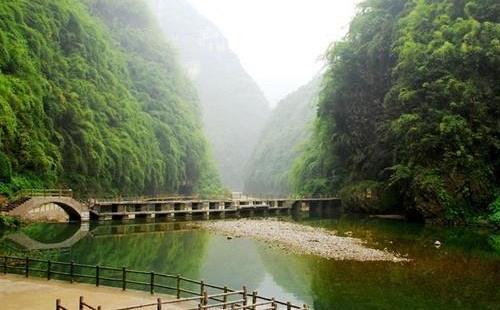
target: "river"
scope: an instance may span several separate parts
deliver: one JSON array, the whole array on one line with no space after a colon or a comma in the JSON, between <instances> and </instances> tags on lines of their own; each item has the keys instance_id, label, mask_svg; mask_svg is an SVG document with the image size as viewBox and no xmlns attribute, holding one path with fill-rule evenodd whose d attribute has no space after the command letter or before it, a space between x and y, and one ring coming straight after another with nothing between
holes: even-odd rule
<instances>
[{"instance_id":1,"label":"river","mask_svg":"<svg viewBox=\"0 0 500 310\"><path fill-rule=\"evenodd\" d=\"M312 256L290 254L260 241L238 238L230 239L198 228L187 222L123 223L91 224L88 233L76 224L33 224L16 233L35 241L30 245L61 243L69 239L75 243L60 249L27 250L8 237L14 234L3 232L0 244L0 252L4 254L40 257L54 260L113 266L165 273L178 274L216 284L225 285L236 288L246 284L250 291L256 290L263 295L291 301L298 304L305 303L316 309L500 309L500 233L481 229L427 226L392 220L376 219L351 215L343 215L333 218L309 218L298 220L303 225L318 226L337 231L341 235L351 235L365 240L369 246L397 252L412 259L407 263L377 262L335 261ZM440 241L441 247L435 247L435 241ZM77 234L82 237L70 239Z\"/></svg>"}]
</instances>

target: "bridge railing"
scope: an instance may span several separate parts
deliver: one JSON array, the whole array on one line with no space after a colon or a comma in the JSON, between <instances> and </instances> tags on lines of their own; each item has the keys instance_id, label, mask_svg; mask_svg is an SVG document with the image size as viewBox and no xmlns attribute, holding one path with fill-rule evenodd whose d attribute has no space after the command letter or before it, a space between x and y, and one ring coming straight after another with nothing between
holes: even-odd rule
<instances>
[{"instance_id":1,"label":"bridge railing","mask_svg":"<svg viewBox=\"0 0 500 310\"><path fill-rule=\"evenodd\" d=\"M191 200L200 199L200 196L186 196L171 194L167 194L165 195L152 195L130 196L111 196L107 197L89 198L88 200L95 203L119 202L124 201L158 201L181 200Z\"/></svg>"},{"instance_id":2,"label":"bridge railing","mask_svg":"<svg viewBox=\"0 0 500 310\"><path fill-rule=\"evenodd\" d=\"M20 198L27 197L73 197L73 193L72 189L24 189L15 193L12 200L16 200Z\"/></svg>"},{"instance_id":3,"label":"bridge railing","mask_svg":"<svg viewBox=\"0 0 500 310\"><path fill-rule=\"evenodd\" d=\"M246 287L241 290L230 289L226 286L219 286L188 278L179 275L175 275L129 269L125 267L120 268L96 265L81 264L72 262L61 262L24 257L6 256L0 256L0 267L4 274L20 274L26 276L45 277L49 280L55 278L68 281L71 283L76 282L92 283L98 286L102 285L106 286L121 287L124 291L128 288L147 290L152 294L159 291L172 294L179 300L184 299L200 300L200 304L205 307L196 309L204 309L215 308L215 306L209 306L209 302L215 302L221 305L231 305L248 306L250 299L253 304L270 302L274 302L277 306L284 306L287 310L298 309L307 309L306 305L302 306L294 305L289 302L280 301L260 295L256 292L248 293ZM229 300L230 295L239 298L237 301ZM141 307L123 308L125 309L136 309ZM252 309L239 307L236 309Z\"/></svg>"},{"instance_id":4,"label":"bridge railing","mask_svg":"<svg viewBox=\"0 0 500 310\"><path fill-rule=\"evenodd\" d=\"M335 197L323 195L299 196L292 196L282 197L274 195L242 195L237 197L223 196L148 196L133 196L127 197L121 196L110 198L89 198L88 200L91 205L131 202L161 202L184 201L222 201L226 200L231 201L231 200L248 201L261 201L284 200L302 200L325 199L332 199Z\"/></svg>"},{"instance_id":5,"label":"bridge railing","mask_svg":"<svg viewBox=\"0 0 500 310\"><path fill-rule=\"evenodd\" d=\"M195 200L193 201L202 200L206 201L215 200L232 200L231 196L227 195L212 195L208 196L202 195L187 195L189 196L171 194L173 195L161 195L139 196L117 196L94 198L89 198L88 201L92 204L108 203L121 202L131 202L136 201L146 202L148 201L157 202L166 201L164 202L174 201L178 201Z\"/></svg>"},{"instance_id":6,"label":"bridge railing","mask_svg":"<svg viewBox=\"0 0 500 310\"><path fill-rule=\"evenodd\" d=\"M325 199L335 197L339 195L335 194L272 194L252 193L244 193L240 195L242 197L260 200L276 200L274 199L283 200L291 200L312 199Z\"/></svg>"}]
</instances>

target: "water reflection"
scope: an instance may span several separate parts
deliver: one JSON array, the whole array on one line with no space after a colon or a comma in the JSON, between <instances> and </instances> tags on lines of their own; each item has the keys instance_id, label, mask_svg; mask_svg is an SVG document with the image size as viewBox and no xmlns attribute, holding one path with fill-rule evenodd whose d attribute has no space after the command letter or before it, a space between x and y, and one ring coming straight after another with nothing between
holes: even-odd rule
<instances>
[{"instance_id":1,"label":"water reflection","mask_svg":"<svg viewBox=\"0 0 500 310\"><path fill-rule=\"evenodd\" d=\"M64 229L52 229L54 226L47 227L47 234L33 233L39 231L38 226L35 226L36 230L29 228L8 235L4 238L10 241L21 247L26 251L45 250L53 250L69 248L71 247L86 237L89 233L89 227L88 223L83 223L80 225L72 225L60 227L55 227Z\"/></svg>"},{"instance_id":2,"label":"water reflection","mask_svg":"<svg viewBox=\"0 0 500 310\"><path fill-rule=\"evenodd\" d=\"M39 251L30 254L66 261L73 260L81 263L106 265L168 273L180 273L186 276L236 288L246 284L249 289L284 300L312 305L316 309L346 308L351 309L441 309L445 308L466 309L474 308L495 309L500 303L500 294L498 288L500 281L500 239L498 235L486 230L432 227L385 220L341 216L334 219L302 219L301 223L335 230L340 234L348 233L367 241L370 246L406 254L413 260L408 263L333 261L305 255L292 255L261 242L240 238L230 239L195 228L190 224L177 222L98 225L90 228L90 233L70 247L70 251L54 251L50 253ZM63 235L75 234L75 227L53 226L46 227L28 227L22 231L35 240L51 242L50 237L59 242ZM5 237L0 243L0 252L14 254L16 250ZM441 240L442 246L438 249L433 247L434 240Z\"/></svg>"}]
</instances>

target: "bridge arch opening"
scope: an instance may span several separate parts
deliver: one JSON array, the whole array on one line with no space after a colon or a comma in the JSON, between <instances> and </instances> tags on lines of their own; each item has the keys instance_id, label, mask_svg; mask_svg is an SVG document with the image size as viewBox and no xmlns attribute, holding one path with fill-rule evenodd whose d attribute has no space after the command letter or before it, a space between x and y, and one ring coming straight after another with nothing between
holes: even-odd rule
<instances>
[{"instance_id":1,"label":"bridge arch opening","mask_svg":"<svg viewBox=\"0 0 500 310\"><path fill-rule=\"evenodd\" d=\"M20 204L16 205L9 213L10 215L17 216L24 219L43 221L43 218L37 218L37 214L42 214L49 209L53 212L59 211L59 213L64 212L63 215L67 216L68 222L76 221L83 222L89 220L89 210L87 206L76 200L71 197L58 197L53 196L49 197L32 197L27 200L23 200Z\"/></svg>"},{"instance_id":2,"label":"bridge arch opening","mask_svg":"<svg viewBox=\"0 0 500 310\"><path fill-rule=\"evenodd\" d=\"M63 203L54 201L55 202L46 202L32 208L28 212L27 217L32 220L40 220L62 222L66 222L81 221L81 217L78 211L76 211L73 207Z\"/></svg>"}]
</instances>

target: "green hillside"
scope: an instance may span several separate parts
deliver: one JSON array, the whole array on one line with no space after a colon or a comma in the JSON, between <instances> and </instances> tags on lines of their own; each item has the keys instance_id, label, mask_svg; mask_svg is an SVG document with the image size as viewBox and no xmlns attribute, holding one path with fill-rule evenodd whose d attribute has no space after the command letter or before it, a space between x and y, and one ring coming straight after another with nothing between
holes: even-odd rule
<instances>
[{"instance_id":1,"label":"green hillside","mask_svg":"<svg viewBox=\"0 0 500 310\"><path fill-rule=\"evenodd\" d=\"M39 187L66 186L77 190L81 193L124 193L184 192L213 190L219 187L217 176L212 167L205 140L202 133L196 93L183 74L172 49L163 39L152 16L143 2L136 0L14 0L0 2L0 190L7 193L25 187Z\"/></svg>"},{"instance_id":2,"label":"green hillside","mask_svg":"<svg viewBox=\"0 0 500 310\"><path fill-rule=\"evenodd\" d=\"M300 156L303 144L310 138L312 129L312 122L315 116L315 99L317 95L320 82L320 77L316 78L281 100L273 111L256 145L254 152L246 169L245 192L259 194L286 195L291 193L289 182L289 176L290 168L295 160Z\"/></svg>"},{"instance_id":3,"label":"green hillside","mask_svg":"<svg viewBox=\"0 0 500 310\"><path fill-rule=\"evenodd\" d=\"M500 219L500 199L487 210L499 189L500 163L500 85L497 80L500 75L500 8L498 1L488 0L441 1L421 0L368 0L361 3L359 11L351 24L349 33L343 41L336 43L329 53L329 69L325 76L326 82L321 92L317 124L314 136L307 152L295 163L294 174L295 190L300 193L340 193L345 207L372 212L391 211L404 212L428 220L460 222L480 214L497 211Z\"/></svg>"}]
</instances>

